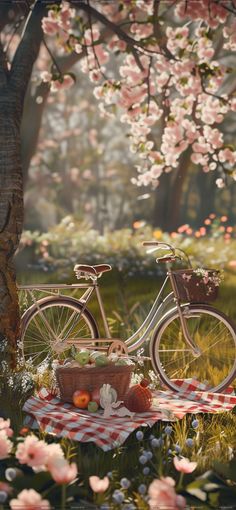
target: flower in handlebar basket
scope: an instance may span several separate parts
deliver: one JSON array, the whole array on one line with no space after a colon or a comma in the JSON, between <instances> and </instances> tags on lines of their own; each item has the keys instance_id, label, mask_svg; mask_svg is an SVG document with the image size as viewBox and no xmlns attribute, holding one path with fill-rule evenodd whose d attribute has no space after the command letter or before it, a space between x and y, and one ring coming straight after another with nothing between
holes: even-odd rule
<instances>
[{"instance_id":1,"label":"flower in handlebar basket","mask_svg":"<svg viewBox=\"0 0 236 510\"><path fill-rule=\"evenodd\" d=\"M192 277L191 273L190 275L188 275L184 273L182 276L183 279L187 281L191 281L190 280Z\"/></svg>"},{"instance_id":2,"label":"flower in handlebar basket","mask_svg":"<svg viewBox=\"0 0 236 510\"><path fill-rule=\"evenodd\" d=\"M208 286L209 284L212 285L208 287L208 291L209 293L213 292L214 287L218 287L223 279L223 273L217 270L207 270L202 268L198 268L198 269L193 270L191 274L189 274L183 273L182 278L186 283L190 282L190 281L194 275L195 276L199 278L199 282L195 284L197 285L195 286L199 286L200 283L203 283Z\"/></svg>"}]
</instances>

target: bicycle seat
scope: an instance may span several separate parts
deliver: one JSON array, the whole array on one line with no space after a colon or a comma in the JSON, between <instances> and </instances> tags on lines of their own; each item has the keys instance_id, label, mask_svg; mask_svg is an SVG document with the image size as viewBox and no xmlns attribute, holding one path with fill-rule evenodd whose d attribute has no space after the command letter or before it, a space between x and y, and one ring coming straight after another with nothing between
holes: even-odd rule
<instances>
[{"instance_id":1,"label":"bicycle seat","mask_svg":"<svg viewBox=\"0 0 236 510\"><path fill-rule=\"evenodd\" d=\"M104 264L96 265L93 266L87 265L78 264L74 266L74 270L76 275L78 279L82 277L89 278L96 278L102 275L102 273L107 272L105 271L109 271L113 268L108 264Z\"/></svg>"}]
</instances>

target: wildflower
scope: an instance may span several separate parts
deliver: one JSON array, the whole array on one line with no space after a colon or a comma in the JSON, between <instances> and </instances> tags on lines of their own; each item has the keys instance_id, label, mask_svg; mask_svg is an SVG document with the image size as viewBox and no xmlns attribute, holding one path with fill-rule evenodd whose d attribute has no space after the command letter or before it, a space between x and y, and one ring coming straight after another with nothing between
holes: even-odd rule
<instances>
[{"instance_id":1,"label":"wildflower","mask_svg":"<svg viewBox=\"0 0 236 510\"><path fill-rule=\"evenodd\" d=\"M153 453L149 450L144 450L143 453L149 461L150 460L151 460L153 456Z\"/></svg>"},{"instance_id":2,"label":"wildflower","mask_svg":"<svg viewBox=\"0 0 236 510\"><path fill-rule=\"evenodd\" d=\"M2 433L5 433L7 437L12 437L13 433L13 431L10 427L10 421L9 419L5 420L1 417L0 418L0 435L2 435Z\"/></svg>"},{"instance_id":3,"label":"wildflower","mask_svg":"<svg viewBox=\"0 0 236 510\"><path fill-rule=\"evenodd\" d=\"M58 458L64 459L64 454L62 449L60 445L56 443L51 443L53 444L47 445L47 454L46 467L50 472L50 467L54 465L56 461L56 459L60 459Z\"/></svg>"},{"instance_id":4,"label":"wildflower","mask_svg":"<svg viewBox=\"0 0 236 510\"><path fill-rule=\"evenodd\" d=\"M127 489L130 487L131 483L127 478L123 478L120 480L120 484L122 488Z\"/></svg>"},{"instance_id":5,"label":"wildflower","mask_svg":"<svg viewBox=\"0 0 236 510\"><path fill-rule=\"evenodd\" d=\"M174 464L174 465L177 471L179 471L183 473L191 473L195 470L197 466L197 462L190 462L188 458L183 457L180 459L176 457L175 456L173 460Z\"/></svg>"},{"instance_id":6,"label":"wildflower","mask_svg":"<svg viewBox=\"0 0 236 510\"><path fill-rule=\"evenodd\" d=\"M143 495L145 494L147 490L147 486L144 484L140 484L138 488L138 490L139 494Z\"/></svg>"},{"instance_id":7,"label":"wildflower","mask_svg":"<svg viewBox=\"0 0 236 510\"><path fill-rule=\"evenodd\" d=\"M145 455L141 455L139 458L139 460L140 464L144 464L148 462L148 460L146 456Z\"/></svg>"},{"instance_id":8,"label":"wildflower","mask_svg":"<svg viewBox=\"0 0 236 510\"><path fill-rule=\"evenodd\" d=\"M177 495L174 488L176 482L172 478L168 477L163 478L159 479L155 479L150 485L148 490L149 500L149 506L150 510L155 510L158 508L170 508L174 510L178 510L186 508L186 502L185 498L180 495Z\"/></svg>"},{"instance_id":9,"label":"wildflower","mask_svg":"<svg viewBox=\"0 0 236 510\"><path fill-rule=\"evenodd\" d=\"M5 477L7 481L12 482L16 477L18 473L21 473L21 471L14 468L9 467L9 468L6 469L5 473Z\"/></svg>"},{"instance_id":10,"label":"wildflower","mask_svg":"<svg viewBox=\"0 0 236 510\"><path fill-rule=\"evenodd\" d=\"M158 448L162 446L163 442L162 438L153 438L151 441L151 446L155 448L158 447Z\"/></svg>"},{"instance_id":11,"label":"wildflower","mask_svg":"<svg viewBox=\"0 0 236 510\"><path fill-rule=\"evenodd\" d=\"M194 440L191 438L187 438L185 442L186 446L191 448L191 446L192 448L194 444Z\"/></svg>"},{"instance_id":12,"label":"wildflower","mask_svg":"<svg viewBox=\"0 0 236 510\"><path fill-rule=\"evenodd\" d=\"M33 489L25 489L19 493L17 498L12 499L9 504L11 509L12 510L50 510L50 504L48 500L46 500L42 499L40 494L38 493Z\"/></svg>"},{"instance_id":13,"label":"wildflower","mask_svg":"<svg viewBox=\"0 0 236 510\"><path fill-rule=\"evenodd\" d=\"M194 429L197 429L199 425L199 421L196 419L194 419L191 424Z\"/></svg>"},{"instance_id":14,"label":"wildflower","mask_svg":"<svg viewBox=\"0 0 236 510\"><path fill-rule=\"evenodd\" d=\"M45 465L48 457L48 445L44 441L40 440L34 435L30 435L25 438L24 442L18 444L16 452L16 458L19 460L20 464L26 464L31 467L37 467L35 468L41 467Z\"/></svg>"},{"instance_id":15,"label":"wildflower","mask_svg":"<svg viewBox=\"0 0 236 510\"><path fill-rule=\"evenodd\" d=\"M77 475L78 472L76 463L73 463L69 464L66 459L56 457L54 461L50 463L50 468L49 470L52 477L58 484L67 484L72 482L76 479Z\"/></svg>"},{"instance_id":16,"label":"wildflower","mask_svg":"<svg viewBox=\"0 0 236 510\"><path fill-rule=\"evenodd\" d=\"M0 504L2 504L6 502L8 496L6 492L1 490L0 491Z\"/></svg>"},{"instance_id":17,"label":"wildflower","mask_svg":"<svg viewBox=\"0 0 236 510\"><path fill-rule=\"evenodd\" d=\"M181 452L181 448L177 443L175 446L175 451L176 453L180 453Z\"/></svg>"},{"instance_id":18,"label":"wildflower","mask_svg":"<svg viewBox=\"0 0 236 510\"><path fill-rule=\"evenodd\" d=\"M6 434L2 433L2 435L0 435L0 459L4 459L7 458L12 448L12 444L10 440L8 438Z\"/></svg>"},{"instance_id":19,"label":"wildflower","mask_svg":"<svg viewBox=\"0 0 236 510\"><path fill-rule=\"evenodd\" d=\"M114 502L114 503L121 504L124 500L124 496L123 492L120 491L116 489L113 493L112 498Z\"/></svg>"},{"instance_id":20,"label":"wildflower","mask_svg":"<svg viewBox=\"0 0 236 510\"><path fill-rule=\"evenodd\" d=\"M106 475L105 477L101 479L97 476L94 475L89 477L89 484L92 490L97 493L102 493L106 491L109 486L109 479Z\"/></svg>"},{"instance_id":21,"label":"wildflower","mask_svg":"<svg viewBox=\"0 0 236 510\"><path fill-rule=\"evenodd\" d=\"M169 434L170 436L173 430L171 426L167 425L164 430L165 434L169 436Z\"/></svg>"},{"instance_id":22,"label":"wildflower","mask_svg":"<svg viewBox=\"0 0 236 510\"><path fill-rule=\"evenodd\" d=\"M137 431L136 436L137 440L141 441L143 439L144 435L142 431Z\"/></svg>"}]
</instances>

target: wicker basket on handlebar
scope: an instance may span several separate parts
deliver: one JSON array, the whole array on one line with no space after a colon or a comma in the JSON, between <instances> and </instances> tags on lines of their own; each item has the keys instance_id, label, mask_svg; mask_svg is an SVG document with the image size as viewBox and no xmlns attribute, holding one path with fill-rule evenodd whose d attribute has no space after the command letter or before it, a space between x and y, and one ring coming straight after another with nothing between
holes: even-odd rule
<instances>
[{"instance_id":1,"label":"wicker basket on handlebar","mask_svg":"<svg viewBox=\"0 0 236 510\"><path fill-rule=\"evenodd\" d=\"M176 296L178 300L185 302L187 301L196 303L205 302L212 302L217 298L220 279L219 275L220 273L219 271L212 269L201 269L197 270L189 269L183 269L181 270L175 270L171 272L174 280L174 291Z\"/></svg>"},{"instance_id":2,"label":"wicker basket on handlebar","mask_svg":"<svg viewBox=\"0 0 236 510\"><path fill-rule=\"evenodd\" d=\"M61 400L68 402L73 402L73 395L76 390L85 390L91 392L96 388L100 388L104 384L110 384L117 392L117 397L119 400L123 400L125 395L129 388L131 377L134 367L134 365L118 366L119 365L110 364L110 365L103 367L80 368L80 367L66 367L61 366L56 369L56 378Z\"/></svg>"}]
</instances>

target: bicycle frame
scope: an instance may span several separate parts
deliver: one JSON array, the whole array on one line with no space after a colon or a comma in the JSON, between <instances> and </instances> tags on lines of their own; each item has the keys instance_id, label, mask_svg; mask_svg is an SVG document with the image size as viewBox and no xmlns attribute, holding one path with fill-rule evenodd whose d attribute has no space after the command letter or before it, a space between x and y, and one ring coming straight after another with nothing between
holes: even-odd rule
<instances>
[{"instance_id":1,"label":"bicycle frame","mask_svg":"<svg viewBox=\"0 0 236 510\"><path fill-rule=\"evenodd\" d=\"M173 289L175 289L175 284L170 271L169 271L155 300L147 316L138 329L128 338L125 341L129 352L135 351L148 339L148 335L152 332L155 326L163 319L164 315L174 308L178 309L181 324L186 341L197 356L199 353L192 339L189 334L185 318L182 312L182 309L176 298L174 290L169 293L164 298L164 291L169 279ZM40 305L48 300L48 296L66 297L61 292L64 290L69 290L84 289L84 292L78 300L82 305L81 314L86 308L95 292L96 298L103 322L104 330L107 339L112 339L100 291L98 281L87 284L40 284L36 286L32 285L22 285L18 286L18 290L24 290L29 293L34 304L26 310L22 317L22 324L26 321L33 307L37 307L40 312ZM38 299L34 296L34 291L45 291L46 297Z\"/></svg>"}]
</instances>

